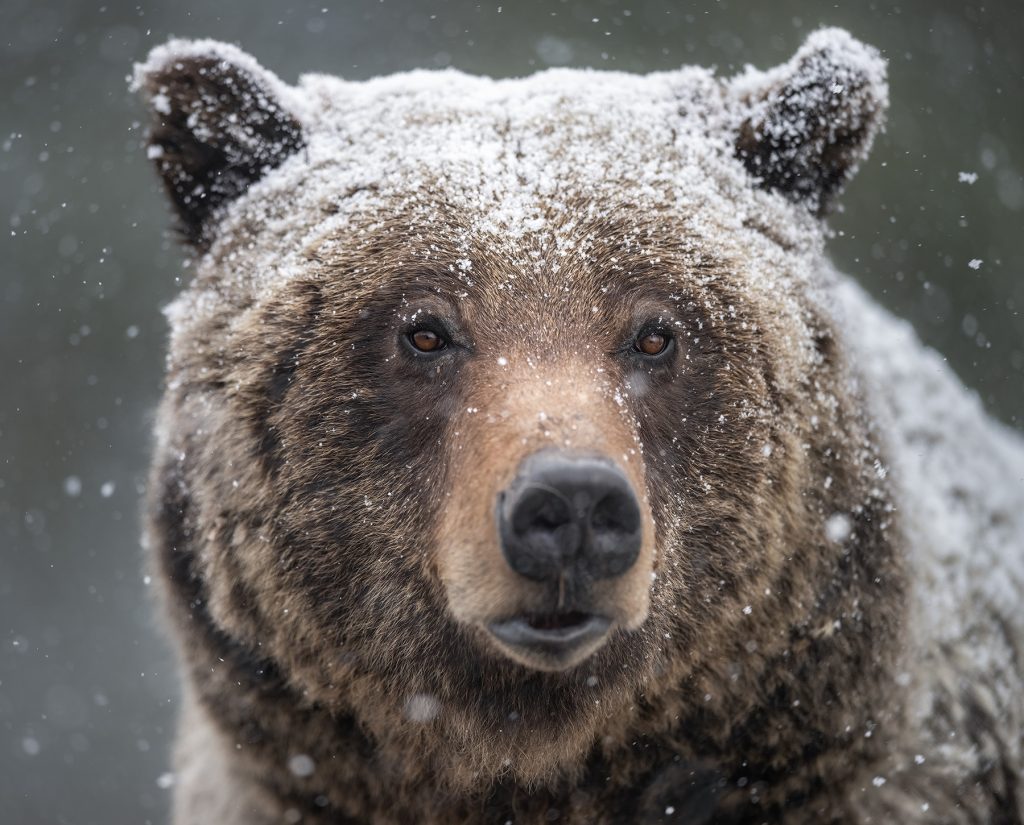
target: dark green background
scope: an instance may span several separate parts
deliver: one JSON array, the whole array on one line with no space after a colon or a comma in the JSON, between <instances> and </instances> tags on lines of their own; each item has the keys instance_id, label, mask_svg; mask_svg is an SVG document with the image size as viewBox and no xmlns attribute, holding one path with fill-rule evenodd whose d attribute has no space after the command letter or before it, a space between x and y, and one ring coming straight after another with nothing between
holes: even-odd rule
<instances>
[{"instance_id":1,"label":"dark green background","mask_svg":"<svg viewBox=\"0 0 1024 825\"><path fill-rule=\"evenodd\" d=\"M7 824L164 822L170 793L157 780L166 770L176 691L170 658L152 617L139 551L139 513L153 407L158 397L166 328L159 310L179 288L180 254L167 232L168 212L139 145L142 110L125 88L132 62L171 35L213 37L237 42L288 81L313 70L360 78L417 67L449 66L499 76L519 75L557 64L646 71L699 62L731 74L749 62L764 68L786 60L811 29L838 24L881 49L891 62L892 106L889 130L846 195L831 246L835 259L939 349L996 416L1024 428L1024 240L1024 54L1024 3L911 1L899 4L789 0L782 2L443 2L231 2L85 3L68 0L0 0L0 589L0 820ZM974 185L957 181L961 171L977 173Z\"/></svg>"}]
</instances>

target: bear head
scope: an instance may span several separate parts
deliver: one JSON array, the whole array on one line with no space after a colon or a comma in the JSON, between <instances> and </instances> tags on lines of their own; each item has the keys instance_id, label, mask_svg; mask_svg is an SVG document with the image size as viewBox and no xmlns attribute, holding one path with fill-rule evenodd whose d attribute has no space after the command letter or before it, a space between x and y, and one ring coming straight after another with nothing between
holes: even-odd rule
<instances>
[{"instance_id":1,"label":"bear head","mask_svg":"<svg viewBox=\"0 0 1024 825\"><path fill-rule=\"evenodd\" d=\"M759 676L796 644L822 639L836 615L870 624L871 580L895 561L879 548L887 517L876 448L848 387L824 299L823 215L870 147L887 106L884 65L877 53L835 29L816 32L783 67L724 80L697 67L646 76L559 70L509 82L450 72L417 72L356 83L314 74L289 87L234 47L207 41L171 43L154 51L135 76L153 112L148 146L194 256L194 280L169 309L172 338L153 492L158 523L181 522L163 559L180 622L209 622L215 643L274 667L298 701L354 718L375 740L420 747L441 781L470 784L482 776L543 780L642 718L654 727L706 707L748 708ZM209 679L202 656L195 657L195 680Z\"/></svg>"}]
</instances>

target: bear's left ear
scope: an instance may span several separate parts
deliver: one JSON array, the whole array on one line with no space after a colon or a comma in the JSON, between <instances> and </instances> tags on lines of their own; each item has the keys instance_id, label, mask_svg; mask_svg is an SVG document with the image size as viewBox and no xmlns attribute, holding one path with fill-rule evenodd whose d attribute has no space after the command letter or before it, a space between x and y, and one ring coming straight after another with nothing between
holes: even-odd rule
<instances>
[{"instance_id":1,"label":"bear's left ear","mask_svg":"<svg viewBox=\"0 0 1024 825\"><path fill-rule=\"evenodd\" d=\"M202 249L213 239L215 220L221 209L305 144L302 127L287 104L292 89L262 67L252 57L230 45L214 41L172 41L153 50L144 64L136 64L132 88L143 92L153 116L147 147L179 216L184 235L192 245Z\"/></svg>"},{"instance_id":2,"label":"bear's left ear","mask_svg":"<svg viewBox=\"0 0 1024 825\"><path fill-rule=\"evenodd\" d=\"M762 187L779 192L820 215L828 209L832 198L854 174L860 161L866 157L882 124L888 104L886 64L878 52L839 29L822 29L812 34L789 62L765 73L749 68L729 83L730 93L739 101L741 117L735 142L735 152Z\"/></svg>"}]
</instances>

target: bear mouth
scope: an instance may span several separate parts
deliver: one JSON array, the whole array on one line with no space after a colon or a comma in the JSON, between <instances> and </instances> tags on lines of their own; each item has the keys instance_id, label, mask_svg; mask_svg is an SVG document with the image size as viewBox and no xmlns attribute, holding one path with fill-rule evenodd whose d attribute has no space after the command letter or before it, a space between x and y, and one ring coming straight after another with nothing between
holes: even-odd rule
<instances>
[{"instance_id":1,"label":"bear mouth","mask_svg":"<svg viewBox=\"0 0 1024 825\"><path fill-rule=\"evenodd\" d=\"M488 625L488 629L504 651L520 663L536 669L552 671L567 669L577 664L596 650L607 635L612 623L608 617L576 611L558 613L526 615L493 622Z\"/></svg>"}]
</instances>

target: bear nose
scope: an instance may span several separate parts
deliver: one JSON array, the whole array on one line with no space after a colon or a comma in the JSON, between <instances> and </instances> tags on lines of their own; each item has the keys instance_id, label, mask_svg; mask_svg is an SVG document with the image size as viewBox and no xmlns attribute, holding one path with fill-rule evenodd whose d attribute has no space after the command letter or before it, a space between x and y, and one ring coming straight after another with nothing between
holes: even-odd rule
<instances>
[{"instance_id":1,"label":"bear nose","mask_svg":"<svg viewBox=\"0 0 1024 825\"><path fill-rule=\"evenodd\" d=\"M641 514L638 500L628 479L611 461L600 457L575 455L558 451L541 451L526 459L513 483L498 498L499 534L504 555L511 568L524 577L539 581L556 579L569 570L600 579L621 575L631 568L638 557L641 543Z\"/></svg>"}]
</instances>

